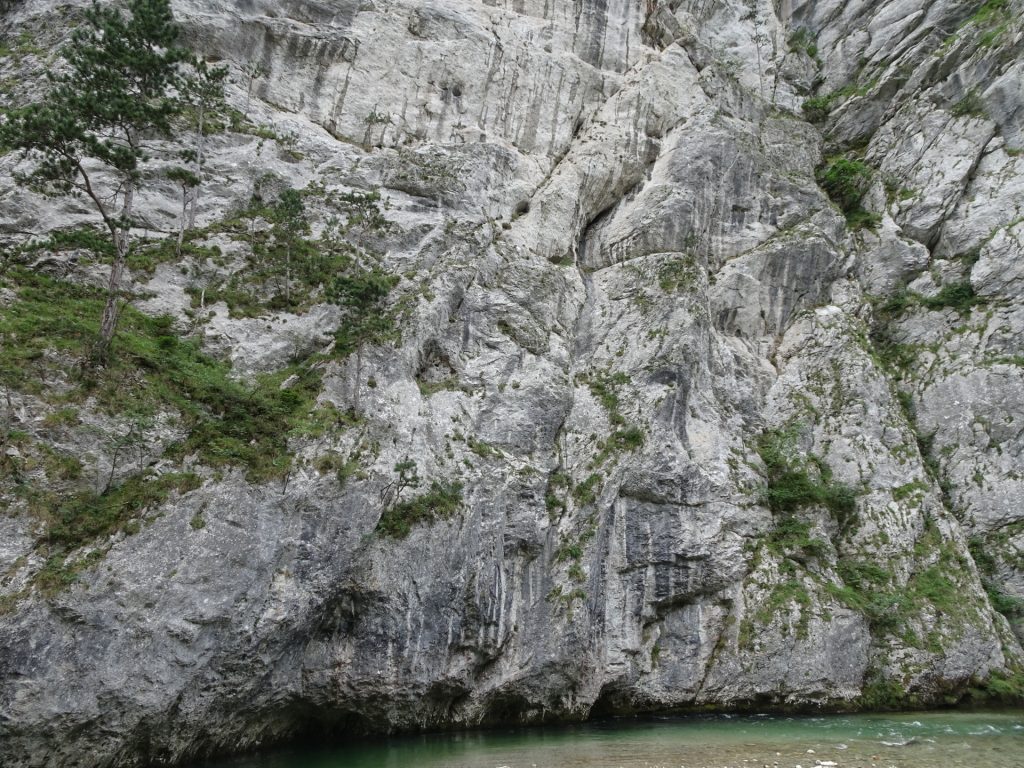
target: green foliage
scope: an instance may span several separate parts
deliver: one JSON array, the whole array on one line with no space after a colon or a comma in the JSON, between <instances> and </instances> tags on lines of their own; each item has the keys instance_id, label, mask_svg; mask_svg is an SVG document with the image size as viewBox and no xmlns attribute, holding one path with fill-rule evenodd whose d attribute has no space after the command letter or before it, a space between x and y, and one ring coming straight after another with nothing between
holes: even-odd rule
<instances>
[{"instance_id":1,"label":"green foliage","mask_svg":"<svg viewBox=\"0 0 1024 768\"><path fill-rule=\"evenodd\" d=\"M940 310L946 308L952 308L962 315L968 315L973 307L985 303L984 299L976 294L969 280L965 280L958 282L945 284L935 297L922 297L919 302L929 310Z\"/></svg>"},{"instance_id":2,"label":"green foliage","mask_svg":"<svg viewBox=\"0 0 1024 768\"><path fill-rule=\"evenodd\" d=\"M20 246L17 255L51 253L69 253L82 250L101 263L111 263L115 257L115 250L108 233L93 225L81 225L75 227L52 231L45 238ZM179 261L184 254L198 260L221 258L220 248L198 245L186 239L179 253L173 238L162 238L157 240L138 241L126 257L126 265L133 271L152 274L158 264Z\"/></svg>"},{"instance_id":3,"label":"green foliage","mask_svg":"<svg viewBox=\"0 0 1024 768\"><path fill-rule=\"evenodd\" d=\"M474 454L483 459L494 458L499 458L502 456L501 452L489 444L483 441L479 441L472 437L467 440L467 446Z\"/></svg>"},{"instance_id":4,"label":"green foliage","mask_svg":"<svg viewBox=\"0 0 1024 768\"><path fill-rule=\"evenodd\" d=\"M47 51L38 45L32 32L28 30L23 30L16 38L3 41L0 41L0 59L14 58L17 62L29 56L43 56Z\"/></svg>"},{"instance_id":5,"label":"green foliage","mask_svg":"<svg viewBox=\"0 0 1024 768\"><path fill-rule=\"evenodd\" d=\"M828 548L825 542L810 536L810 524L797 518L789 513L781 516L776 520L775 526L766 539L766 544L769 550L783 557L787 557L800 563L804 563L813 558L821 558L828 554Z\"/></svg>"},{"instance_id":6,"label":"green foliage","mask_svg":"<svg viewBox=\"0 0 1024 768\"><path fill-rule=\"evenodd\" d=\"M62 52L66 64L48 70L49 90L42 101L8 111L0 128L0 151L16 151L32 164L28 172L15 174L15 180L43 194L83 196L98 214L108 232L115 258L94 350L94 362L106 364L120 312L119 294L122 268L130 252L134 194L144 177L144 166L149 157L144 139L153 136L172 137L173 123L186 107L185 94L194 78L195 61L189 52L177 44L179 35L168 0L128 0L126 15L122 8L95 3L83 12L84 22L75 28Z\"/></svg>"},{"instance_id":7,"label":"green foliage","mask_svg":"<svg viewBox=\"0 0 1024 768\"><path fill-rule=\"evenodd\" d=\"M592 394L608 414L609 421L614 428L592 465L598 466L614 453L637 450L643 445L645 438L643 430L637 426L628 424L621 410L621 387L629 382L629 378L623 371L612 374L601 374L585 379Z\"/></svg>"},{"instance_id":8,"label":"green foliage","mask_svg":"<svg viewBox=\"0 0 1024 768\"><path fill-rule=\"evenodd\" d=\"M181 109L181 113L188 121L188 128L203 137L223 131L229 111L224 98L224 88L229 79L229 71L227 67L211 67L205 60L197 59L192 62L195 75L185 78L181 85L184 104ZM194 152L188 150L182 154L188 159L201 162L202 157L196 157Z\"/></svg>"},{"instance_id":9,"label":"green foliage","mask_svg":"<svg viewBox=\"0 0 1024 768\"><path fill-rule=\"evenodd\" d=\"M972 557L978 569L983 584L993 608L1012 620L1018 620L1024 617L1024 600L1006 594L997 583L999 563L994 553L1004 542L1000 542L997 534L991 541L979 536L972 537L969 541L969 549Z\"/></svg>"},{"instance_id":10,"label":"green foliage","mask_svg":"<svg viewBox=\"0 0 1024 768\"><path fill-rule=\"evenodd\" d=\"M181 67L192 59L187 50L178 46L178 32L167 0L130 0L127 19L119 8L94 4L84 11L84 23L74 29L69 43L62 52L68 66L48 72L51 88L45 100L8 112L6 123L0 126L0 146L21 151L37 161L34 169L22 180L43 191L64 195L75 190L87 193L81 164L86 157L95 159L127 178L137 182L145 152L137 138L144 132L171 135L171 119L181 112L181 102L176 93L184 79Z\"/></svg>"},{"instance_id":11,"label":"green foliage","mask_svg":"<svg viewBox=\"0 0 1024 768\"><path fill-rule=\"evenodd\" d=\"M631 451L638 450L643 444L645 440L645 435L642 429L636 426L632 426L616 430L609 438L609 446L616 451Z\"/></svg>"},{"instance_id":12,"label":"green foliage","mask_svg":"<svg viewBox=\"0 0 1024 768\"><path fill-rule=\"evenodd\" d=\"M196 342L176 337L167 318L153 318L127 308L114 344L121 357L105 369L82 376L81 364L95 335L104 298L99 290L50 279L19 267L8 276L18 296L0 317L0 384L44 396L44 382L56 376L78 383L64 398L95 397L99 405L119 414L151 415L164 410L177 411L184 419L190 435L170 453L179 456L195 453L208 466L244 465L254 482L283 475L291 465L288 437L305 422L320 388L320 373L302 364L259 378L251 387L231 379L228 365L204 355ZM280 383L294 374L298 379L284 390Z\"/></svg>"},{"instance_id":13,"label":"green foliage","mask_svg":"<svg viewBox=\"0 0 1024 768\"><path fill-rule=\"evenodd\" d=\"M381 210L379 192L328 194L329 201L345 213L345 220L332 219L318 240L309 240L309 225L305 208L305 198L321 191L313 189L302 191L288 189L270 206L256 199L236 215L192 236L198 238L216 232L248 244L251 250L246 268L222 282L213 282L201 290L192 288L193 306L199 306L201 296L206 303L225 301L232 317L258 317L270 311L287 311L301 313L317 302L332 301L347 309L346 318L338 332L336 348L339 356L346 356L364 344L388 342L397 336L394 313L386 309L387 299L400 278L383 272L375 257L353 244L350 234L357 229L371 233L383 232L390 226Z\"/></svg>"},{"instance_id":14,"label":"green foliage","mask_svg":"<svg viewBox=\"0 0 1024 768\"><path fill-rule=\"evenodd\" d=\"M873 711L897 709L907 705L907 693L905 688L900 682L890 679L879 679L871 682L864 687L860 699L860 703L865 709Z\"/></svg>"},{"instance_id":15,"label":"green foliage","mask_svg":"<svg viewBox=\"0 0 1024 768\"><path fill-rule=\"evenodd\" d=\"M620 387L630 381L626 373L618 372L614 374L604 374L595 376L588 380L589 390L607 412L612 425L620 425L626 423L620 411Z\"/></svg>"},{"instance_id":16,"label":"green foliage","mask_svg":"<svg viewBox=\"0 0 1024 768\"><path fill-rule=\"evenodd\" d=\"M556 562L575 561L581 560L583 555L583 550L580 542L564 542L557 551L555 558Z\"/></svg>"},{"instance_id":17,"label":"green foliage","mask_svg":"<svg viewBox=\"0 0 1024 768\"><path fill-rule=\"evenodd\" d=\"M699 275L699 270L696 260L693 256L687 256L682 258L672 259L661 264L658 269L658 277L659 285L664 292L671 293L687 290L693 287Z\"/></svg>"},{"instance_id":18,"label":"green foliage","mask_svg":"<svg viewBox=\"0 0 1024 768\"><path fill-rule=\"evenodd\" d=\"M101 538L121 529L141 511L163 502L173 492L186 493L199 487L199 477L192 473L169 473L156 476L146 474L132 476L122 484L102 494L87 492L75 495L58 503L47 526L44 538L52 546L66 551L76 548L82 544Z\"/></svg>"},{"instance_id":19,"label":"green foliage","mask_svg":"<svg viewBox=\"0 0 1024 768\"><path fill-rule=\"evenodd\" d=\"M46 565L33 577L33 582L46 593L53 593L73 583L79 572L102 556L102 548L76 559L72 554L81 547L100 541L115 533L135 534L139 529L139 516L145 511L164 502L173 493L183 494L200 487L199 477L192 473L170 473L159 475L145 473L130 477L123 483L100 494L90 491L83 491L63 497L48 493L30 494L30 501L45 523L41 543L47 554Z\"/></svg>"},{"instance_id":20,"label":"green foliage","mask_svg":"<svg viewBox=\"0 0 1024 768\"><path fill-rule=\"evenodd\" d=\"M927 491L929 485L918 479L897 487L892 490L892 496L894 500L898 501L906 499L910 497L915 496L922 492Z\"/></svg>"},{"instance_id":21,"label":"green foliage","mask_svg":"<svg viewBox=\"0 0 1024 768\"><path fill-rule=\"evenodd\" d=\"M114 248L110 240L108 233L92 225L82 225L76 227L51 231L47 237L26 246L25 250L29 253L38 253L44 251L60 253L66 253L80 250L88 252L101 259L108 260L114 258Z\"/></svg>"},{"instance_id":22,"label":"green foliage","mask_svg":"<svg viewBox=\"0 0 1024 768\"><path fill-rule=\"evenodd\" d=\"M848 607L863 614L874 632L895 633L902 629L910 606L909 598L891 586L892 575L875 563L848 558L842 558L837 565L837 570L844 586L829 585L828 590L830 594Z\"/></svg>"},{"instance_id":23,"label":"green foliage","mask_svg":"<svg viewBox=\"0 0 1024 768\"><path fill-rule=\"evenodd\" d=\"M920 560L934 560L931 564L912 575L904 586L900 586L880 562L851 558L842 558L836 566L844 586L829 585L828 589L831 595L852 609L860 612L866 617L873 631L877 633L903 636L905 642L918 645L917 637L909 628L910 622L928 606L946 616L945 622L948 627L951 620L961 618L965 609L962 598L963 564L957 553L940 535L933 524L926 527L924 534L915 546L915 556ZM931 649L940 648L937 639L932 641Z\"/></svg>"},{"instance_id":24,"label":"green foliage","mask_svg":"<svg viewBox=\"0 0 1024 768\"><path fill-rule=\"evenodd\" d=\"M811 606L811 597L801 580L794 578L787 581L775 584L770 592L766 601L759 606L753 617L753 621L758 624L767 624L773 616L778 615L781 611L794 603L801 608L801 616L798 628L798 636L804 636L809 622L809 616L807 611Z\"/></svg>"},{"instance_id":25,"label":"green foliage","mask_svg":"<svg viewBox=\"0 0 1024 768\"><path fill-rule=\"evenodd\" d=\"M986 300L976 294L968 279L944 285L935 297L924 297L905 289L898 291L883 301L875 300L875 315L870 337L871 345L879 360L885 367L897 372L909 370L916 361L919 347L901 343L894 339L891 329L893 324L913 307L918 306L935 311L951 308L962 316L969 315L974 307L985 304Z\"/></svg>"},{"instance_id":26,"label":"green foliage","mask_svg":"<svg viewBox=\"0 0 1024 768\"><path fill-rule=\"evenodd\" d=\"M845 212L845 217L849 228L853 230L868 229L873 230L879 226L881 222L881 216L866 210L860 206L850 211Z\"/></svg>"},{"instance_id":27,"label":"green foliage","mask_svg":"<svg viewBox=\"0 0 1024 768\"><path fill-rule=\"evenodd\" d=\"M831 110L832 105L835 100L834 95L826 95L808 98L804 101L802 107L803 112L806 120L812 123L820 123L826 120Z\"/></svg>"},{"instance_id":28,"label":"green foliage","mask_svg":"<svg viewBox=\"0 0 1024 768\"><path fill-rule=\"evenodd\" d=\"M456 391L460 389L458 380L454 376L435 381L428 381L418 378L417 383L420 393L425 397L429 397L442 391Z\"/></svg>"},{"instance_id":29,"label":"green foliage","mask_svg":"<svg viewBox=\"0 0 1024 768\"><path fill-rule=\"evenodd\" d=\"M824 122L836 104L854 96L862 96L866 94L876 85L877 81L873 80L861 85L851 83L838 90L819 96L810 98L804 101L803 108L805 119L813 123Z\"/></svg>"},{"instance_id":30,"label":"green foliage","mask_svg":"<svg viewBox=\"0 0 1024 768\"><path fill-rule=\"evenodd\" d=\"M393 316L385 310L385 302L390 292L398 282L398 276L387 274L375 266L366 269L353 262L347 272L337 275L328 289L327 296L348 311L344 322L336 334L337 350L342 355L350 354L364 344L378 344L393 338L396 330Z\"/></svg>"},{"instance_id":31,"label":"green foliage","mask_svg":"<svg viewBox=\"0 0 1024 768\"><path fill-rule=\"evenodd\" d=\"M227 368L212 365L187 343L177 346L184 347L180 356L169 355L162 358L173 366L162 378L166 398L191 418L192 431L175 453L181 457L195 452L203 463L213 467L242 466L246 468L248 478L255 483L284 476L291 467L292 458L287 441L303 423L320 390L320 373L306 366L294 366L274 374L258 377L255 386L249 387L227 377ZM294 375L298 379L286 389L281 387L282 381Z\"/></svg>"},{"instance_id":32,"label":"green foliage","mask_svg":"<svg viewBox=\"0 0 1024 768\"><path fill-rule=\"evenodd\" d=\"M965 23L965 25L974 25L982 31L978 41L981 47L991 47L1000 43L1011 26L1014 19L1012 11L1007 0L987 0Z\"/></svg>"},{"instance_id":33,"label":"green foliage","mask_svg":"<svg viewBox=\"0 0 1024 768\"><path fill-rule=\"evenodd\" d=\"M79 412L78 408L72 406L68 406L49 413L43 418L43 423L47 428L51 428L66 426L73 426L80 423Z\"/></svg>"},{"instance_id":34,"label":"green foliage","mask_svg":"<svg viewBox=\"0 0 1024 768\"><path fill-rule=\"evenodd\" d=\"M591 504L595 502L597 498L597 493L601 483L602 478L599 474L595 473L589 476L581 483L575 486L572 491L574 497L578 503L582 505Z\"/></svg>"},{"instance_id":35,"label":"green foliage","mask_svg":"<svg viewBox=\"0 0 1024 768\"><path fill-rule=\"evenodd\" d=\"M947 613L955 612L958 608L958 603L961 597L958 587L949 576L941 565L933 565L915 575L912 586L914 594L927 600L938 609Z\"/></svg>"},{"instance_id":36,"label":"green foliage","mask_svg":"<svg viewBox=\"0 0 1024 768\"><path fill-rule=\"evenodd\" d=\"M454 482L442 482L434 481L428 491L424 494L395 504L385 510L377 524L377 530L381 535L396 538L405 538L410 533L413 526L420 523L449 518L457 512L462 502L462 484Z\"/></svg>"},{"instance_id":37,"label":"green foliage","mask_svg":"<svg viewBox=\"0 0 1024 768\"><path fill-rule=\"evenodd\" d=\"M860 161L842 156L837 156L828 159L824 165L817 171L817 179L819 184L830 198L844 213L851 228L870 227L875 226L878 222L877 216L866 211L861 207L861 202L873 178L872 169Z\"/></svg>"},{"instance_id":38,"label":"green foliage","mask_svg":"<svg viewBox=\"0 0 1024 768\"><path fill-rule=\"evenodd\" d=\"M192 171L186 168L176 166L167 170L165 174L166 178L188 188L199 186L200 182L200 178Z\"/></svg>"},{"instance_id":39,"label":"green foliage","mask_svg":"<svg viewBox=\"0 0 1024 768\"><path fill-rule=\"evenodd\" d=\"M800 28L791 33L788 39L788 45L790 50L796 52L803 52L813 59L817 56L818 50L813 34L807 28Z\"/></svg>"},{"instance_id":40,"label":"green foliage","mask_svg":"<svg viewBox=\"0 0 1024 768\"><path fill-rule=\"evenodd\" d=\"M762 502L775 513L790 513L809 506L823 506L832 512L842 524L851 521L856 509L856 493L847 486L832 482L830 470L825 463L815 457L800 459L795 449L795 430L768 430L758 438L757 450L767 470L767 486Z\"/></svg>"},{"instance_id":41,"label":"green foliage","mask_svg":"<svg viewBox=\"0 0 1024 768\"><path fill-rule=\"evenodd\" d=\"M966 23L972 23L980 25L984 25L996 20L1001 20L1004 14L1008 12L1008 0L986 0Z\"/></svg>"},{"instance_id":42,"label":"green foliage","mask_svg":"<svg viewBox=\"0 0 1024 768\"><path fill-rule=\"evenodd\" d=\"M345 223L341 228L341 233L346 234L354 230L358 230L374 233L385 233L393 226L385 217L382 209L386 204L382 200L379 190L371 190L367 192L357 191L328 193L326 197L328 202L337 207L345 216Z\"/></svg>"},{"instance_id":43,"label":"green foliage","mask_svg":"<svg viewBox=\"0 0 1024 768\"><path fill-rule=\"evenodd\" d=\"M979 95L976 90L971 90L952 107L950 111L955 117L985 117L985 103Z\"/></svg>"},{"instance_id":44,"label":"green foliage","mask_svg":"<svg viewBox=\"0 0 1024 768\"><path fill-rule=\"evenodd\" d=\"M872 348L882 366L897 373L907 370L915 363L918 350L917 346L901 343L895 340L892 331L894 323L911 308L918 304L918 296L903 287L884 300L873 299L875 308L874 319L869 336Z\"/></svg>"},{"instance_id":45,"label":"green foliage","mask_svg":"<svg viewBox=\"0 0 1024 768\"><path fill-rule=\"evenodd\" d=\"M897 291L883 301L877 308L879 313L887 320L895 319L904 313L915 304L915 295L905 288Z\"/></svg>"},{"instance_id":46,"label":"green foliage","mask_svg":"<svg viewBox=\"0 0 1024 768\"><path fill-rule=\"evenodd\" d=\"M0 380L10 389L36 394L45 392L44 382L55 373L63 373L58 364L48 358L47 353L81 356L97 332L103 299L99 292L89 287L55 281L17 266L11 269L5 282L16 291L17 300L5 307L0 316Z\"/></svg>"},{"instance_id":47,"label":"green foliage","mask_svg":"<svg viewBox=\"0 0 1024 768\"><path fill-rule=\"evenodd\" d=\"M979 699L993 701L1008 704L1019 705L1024 702L1024 672L1019 669L1013 669L1006 672L998 671L993 671L989 676L980 690L974 692Z\"/></svg>"}]
</instances>

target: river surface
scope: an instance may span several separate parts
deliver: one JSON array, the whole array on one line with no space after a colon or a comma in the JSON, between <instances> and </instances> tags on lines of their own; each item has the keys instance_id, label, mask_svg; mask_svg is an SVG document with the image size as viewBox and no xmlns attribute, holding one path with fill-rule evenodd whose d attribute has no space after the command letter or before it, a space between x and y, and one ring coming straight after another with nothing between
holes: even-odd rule
<instances>
[{"instance_id":1,"label":"river surface","mask_svg":"<svg viewBox=\"0 0 1024 768\"><path fill-rule=\"evenodd\" d=\"M229 761L205 764L205 768L765 768L857 768L1024 768L1024 710L990 712L937 712L898 714L807 717L769 716L719 716L606 721L562 728L505 730L398 738L371 743L346 744L318 750L293 749Z\"/></svg>"}]
</instances>

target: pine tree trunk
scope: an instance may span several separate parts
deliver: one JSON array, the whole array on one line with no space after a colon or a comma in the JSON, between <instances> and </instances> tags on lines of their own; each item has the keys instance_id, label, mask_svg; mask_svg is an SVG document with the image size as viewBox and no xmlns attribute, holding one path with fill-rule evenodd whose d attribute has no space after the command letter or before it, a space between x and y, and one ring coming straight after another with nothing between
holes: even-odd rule
<instances>
[{"instance_id":1,"label":"pine tree trunk","mask_svg":"<svg viewBox=\"0 0 1024 768\"><path fill-rule=\"evenodd\" d=\"M134 199L134 183L130 181L126 184L124 204L115 236L116 255L111 269L106 302L100 325L100 335L94 353L94 363L101 365L105 364L109 358L110 348L120 315L120 299L121 281L130 245L130 223Z\"/></svg>"},{"instance_id":2,"label":"pine tree trunk","mask_svg":"<svg viewBox=\"0 0 1024 768\"><path fill-rule=\"evenodd\" d=\"M286 248L285 284L285 295L286 303L290 309L291 305L290 300L290 283L291 267L290 260L291 245L289 244Z\"/></svg>"}]
</instances>

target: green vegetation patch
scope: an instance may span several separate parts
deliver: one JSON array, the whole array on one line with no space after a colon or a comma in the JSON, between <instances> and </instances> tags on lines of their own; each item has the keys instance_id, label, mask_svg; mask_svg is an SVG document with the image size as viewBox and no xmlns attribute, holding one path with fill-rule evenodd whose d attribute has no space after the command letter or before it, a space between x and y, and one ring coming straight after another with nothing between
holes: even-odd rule
<instances>
[{"instance_id":1,"label":"green vegetation patch","mask_svg":"<svg viewBox=\"0 0 1024 768\"><path fill-rule=\"evenodd\" d=\"M997 554L1017 568L1024 566L1023 557L1013 549L1009 543L1009 534L1002 531L986 537L975 536L969 540L969 549L978 571L992 607L1012 621L1024 620L1024 601L1003 591L996 581L999 568L999 560Z\"/></svg>"},{"instance_id":2,"label":"green vegetation patch","mask_svg":"<svg viewBox=\"0 0 1024 768\"><path fill-rule=\"evenodd\" d=\"M154 476L148 473L131 477L122 484L104 493L85 492L57 502L54 515L48 522L45 539L49 544L64 549L77 547L81 542L95 540L121 530L143 510L157 505L167 499L172 491L181 494L194 490L201 485L198 475L187 473L171 473Z\"/></svg>"},{"instance_id":3,"label":"green vegetation patch","mask_svg":"<svg viewBox=\"0 0 1024 768\"><path fill-rule=\"evenodd\" d=\"M908 705L907 691L904 686L898 681L890 679L876 679L866 684L861 694L860 701L862 708L873 711L898 709Z\"/></svg>"},{"instance_id":4,"label":"green vegetation patch","mask_svg":"<svg viewBox=\"0 0 1024 768\"><path fill-rule=\"evenodd\" d=\"M384 206L378 191L339 193L312 188L304 190L287 189L272 205L255 198L243 210L207 228L187 233L186 243L192 243L216 234L225 236L247 246L246 266L226 278L209 278L205 287L190 289L194 307L219 301L226 302L231 317L258 317L268 313L285 311L300 314L318 302L331 301L344 305L381 302L398 282L398 276L386 274L378 265L378 256L355 245L354 234L377 235L391 228L383 213ZM314 195L336 214L319 238L311 240L305 200ZM368 316L360 316L361 326L373 321L373 333L380 335L393 331L393 319L388 312L376 311ZM370 329L350 327L341 343L352 347L351 338L366 336ZM164 248L174 248L173 241L168 241ZM216 255L199 252L199 256Z\"/></svg>"},{"instance_id":5,"label":"green vegetation patch","mask_svg":"<svg viewBox=\"0 0 1024 768\"><path fill-rule=\"evenodd\" d=\"M667 293L674 293L684 291L693 288L700 276L700 270L696 260L691 254L680 258L671 259L659 265L657 274L660 288Z\"/></svg>"},{"instance_id":6,"label":"green vegetation patch","mask_svg":"<svg viewBox=\"0 0 1024 768\"><path fill-rule=\"evenodd\" d=\"M807 98L803 103L802 110L806 119L812 123L822 123L827 119L833 104L836 100L834 94Z\"/></svg>"},{"instance_id":7,"label":"green vegetation patch","mask_svg":"<svg viewBox=\"0 0 1024 768\"><path fill-rule=\"evenodd\" d=\"M856 229L867 227L872 228L879 223L879 216L865 210L861 204L874 176L872 169L861 161L844 156L835 156L828 159L824 165L817 171L817 181L832 201L842 210L850 227Z\"/></svg>"},{"instance_id":8,"label":"green vegetation patch","mask_svg":"<svg viewBox=\"0 0 1024 768\"><path fill-rule=\"evenodd\" d=\"M219 262L223 260L219 247L200 244L206 230L194 230L185 234L180 250L174 238L144 239L136 240L126 258L126 266L134 272L151 276L159 264L176 263L185 258L201 261L209 259ZM66 254L78 251L87 253L86 261L107 264L114 262L115 255L109 232L97 225L84 224L79 226L53 231L47 237L16 247L13 255L20 256L47 253Z\"/></svg>"},{"instance_id":9,"label":"green vegetation patch","mask_svg":"<svg viewBox=\"0 0 1024 768\"><path fill-rule=\"evenodd\" d=\"M381 535L399 539L407 537L415 525L452 517L461 508L463 487L461 483L434 481L426 493L394 504L385 510L378 522L376 529Z\"/></svg>"},{"instance_id":10,"label":"green vegetation patch","mask_svg":"<svg viewBox=\"0 0 1024 768\"><path fill-rule=\"evenodd\" d=\"M29 490L30 504L42 516L45 526L40 544L47 557L46 565L34 576L34 583L46 593L53 593L73 583L81 570L103 554L101 550L82 558L73 558L72 553L83 545L102 540L117 532L133 534L139 531L141 513L163 503L173 493L183 494L200 487L200 478L192 473L169 473L158 475L147 472L129 478L121 484L102 493L84 491L61 497L55 494Z\"/></svg>"},{"instance_id":11,"label":"green vegetation patch","mask_svg":"<svg viewBox=\"0 0 1024 768\"><path fill-rule=\"evenodd\" d=\"M775 513L791 513L806 507L821 506L832 512L841 523L851 522L856 510L856 492L848 486L833 482L831 470L824 461L817 457L800 457L795 450L796 426L783 430L768 430L759 437L756 450L766 466L767 486L762 498L764 504Z\"/></svg>"},{"instance_id":12,"label":"green vegetation patch","mask_svg":"<svg viewBox=\"0 0 1024 768\"><path fill-rule=\"evenodd\" d=\"M978 9L962 26L974 25L982 31L979 40L980 47L993 47L1001 43L1014 21L1013 13L1007 0L986 0Z\"/></svg>"},{"instance_id":13,"label":"green vegetation patch","mask_svg":"<svg viewBox=\"0 0 1024 768\"><path fill-rule=\"evenodd\" d=\"M976 90L971 90L966 95L953 105L950 111L954 116L961 117L984 117L986 114L984 102Z\"/></svg>"},{"instance_id":14,"label":"green vegetation patch","mask_svg":"<svg viewBox=\"0 0 1024 768\"><path fill-rule=\"evenodd\" d=\"M1006 672L998 671L993 671L979 688L972 689L972 695L977 700L1019 705L1024 701L1024 671L1017 669L1013 669Z\"/></svg>"},{"instance_id":15,"label":"green vegetation patch","mask_svg":"<svg viewBox=\"0 0 1024 768\"><path fill-rule=\"evenodd\" d=\"M301 364L258 378L252 386L231 379L229 365L203 354L196 341L177 337L168 317L148 317L129 306L124 309L114 342L114 354L106 368L92 369L83 366L96 335L105 297L100 290L51 279L25 269L14 268L3 281L16 290L17 298L0 317L0 380L6 387L52 398L57 396L47 388L47 381L64 380L71 386L59 396L64 401L82 401L91 396L109 413L141 421L160 412L173 411L183 417L189 436L168 453L173 458L195 453L207 466L244 466L251 480L258 482L283 475L292 464L287 443L292 432L306 423L320 389L320 372ZM282 388L283 380L295 376L288 388Z\"/></svg>"},{"instance_id":16,"label":"green vegetation patch","mask_svg":"<svg viewBox=\"0 0 1024 768\"><path fill-rule=\"evenodd\" d=\"M629 424L622 412L621 388L629 382L629 378L623 371L612 374L602 374L584 378L592 394L605 410L614 429L607 439L601 446L600 452L591 463L591 467L597 467L604 463L614 453L634 451L642 447L645 440L645 433L639 426Z\"/></svg>"},{"instance_id":17,"label":"green vegetation patch","mask_svg":"<svg viewBox=\"0 0 1024 768\"><path fill-rule=\"evenodd\" d=\"M920 304L930 310L939 310L947 308L952 308L962 315L968 315L974 307L985 303L985 299L976 294L969 280L964 280L943 285L938 294L933 297L920 297Z\"/></svg>"},{"instance_id":18,"label":"green vegetation patch","mask_svg":"<svg viewBox=\"0 0 1024 768\"><path fill-rule=\"evenodd\" d=\"M892 574L874 563L844 557L836 566L843 585L828 584L827 590L831 596L848 607L864 615L874 632L894 634L902 630L911 606L909 597L892 587Z\"/></svg>"},{"instance_id":19,"label":"green vegetation patch","mask_svg":"<svg viewBox=\"0 0 1024 768\"><path fill-rule=\"evenodd\" d=\"M854 96L865 96L877 83L877 77L861 85L852 83L831 93L809 98L804 101L802 108L805 117L809 122L816 123L824 122L837 104L841 103Z\"/></svg>"},{"instance_id":20,"label":"green vegetation patch","mask_svg":"<svg viewBox=\"0 0 1024 768\"><path fill-rule=\"evenodd\" d=\"M911 630L911 622L929 607L944 616L937 625L946 630L953 630L966 615L970 607L964 600L962 585L966 575L965 564L950 542L944 541L934 524L929 519L924 533L915 546L914 553L918 561L931 560L929 564L912 574L904 586L896 584L894 576L877 561L851 557L842 558L835 567L844 585L829 584L827 588L830 594L848 607L863 614L874 632L901 637L906 643L935 652L941 651L941 637L934 632L924 642Z\"/></svg>"},{"instance_id":21,"label":"green vegetation patch","mask_svg":"<svg viewBox=\"0 0 1024 768\"><path fill-rule=\"evenodd\" d=\"M809 30L805 28L800 28L791 33L787 41L790 50L794 52L804 52L811 58L817 58L818 50L813 33Z\"/></svg>"},{"instance_id":22,"label":"green vegetation patch","mask_svg":"<svg viewBox=\"0 0 1024 768\"><path fill-rule=\"evenodd\" d=\"M828 552L828 546L824 541L810 536L811 524L799 519L793 515L787 513L776 520L775 527L770 531L765 540L768 550L778 555L804 564L810 559L824 557Z\"/></svg>"}]
</instances>

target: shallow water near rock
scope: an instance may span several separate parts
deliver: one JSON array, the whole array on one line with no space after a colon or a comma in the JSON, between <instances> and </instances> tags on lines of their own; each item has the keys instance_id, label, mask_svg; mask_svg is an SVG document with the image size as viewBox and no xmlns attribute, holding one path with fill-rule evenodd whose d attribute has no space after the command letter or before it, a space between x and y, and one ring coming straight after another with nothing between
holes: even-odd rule
<instances>
[{"instance_id":1,"label":"shallow water near rock","mask_svg":"<svg viewBox=\"0 0 1024 768\"><path fill-rule=\"evenodd\" d=\"M852 768L856 766L887 768L945 768L953 765L974 768L1019 768L1024 765L1024 710L989 712L936 712L876 715L796 716L709 716L598 722L563 728L492 731L411 737L313 750L294 749L205 765L209 768L739 768Z\"/></svg>"}]
</instances>

